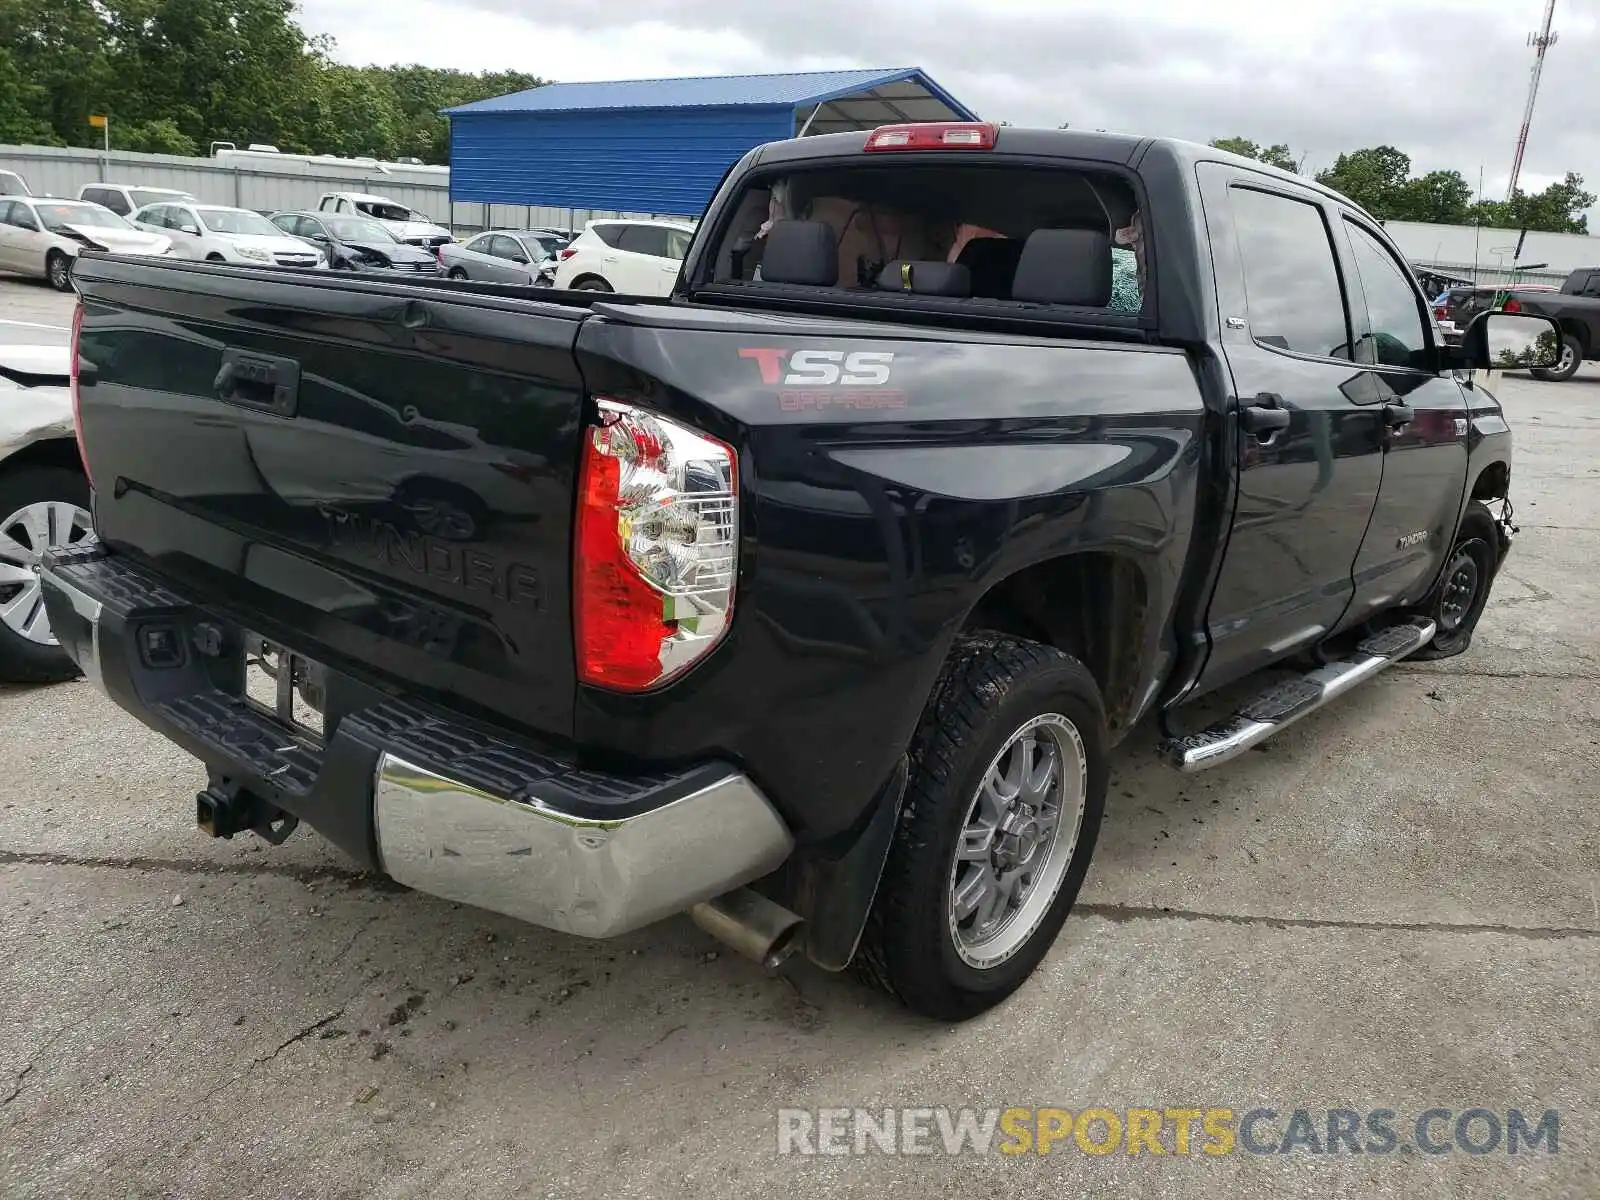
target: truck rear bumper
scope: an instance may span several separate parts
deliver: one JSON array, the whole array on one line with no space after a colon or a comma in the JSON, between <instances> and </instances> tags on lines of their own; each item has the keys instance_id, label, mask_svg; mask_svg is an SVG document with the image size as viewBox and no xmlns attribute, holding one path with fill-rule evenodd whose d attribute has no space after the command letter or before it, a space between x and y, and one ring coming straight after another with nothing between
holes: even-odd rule
<instances>
[{"instance_id":1,"label":"truck rear bumper","mask_svg":"<svg viewBox=\"0 0 1600 1200\"><path fill-rule=\"evenodd\" d=\"M326 689L325 740L312 739L243 698L243 625L228 614L190 602L145 569L97 547L47 557L41 575L52 627L61 645L118 704L204 761L212 778L312 825L354 857L409 887L581 936L606 937L630 931L742 886L779 868L794 847L791 832L758 787L738 770L716 761L644 777L597 772L329 671ZM150 646L178 647L152 657Z\"/></svg>"}]
</instances>

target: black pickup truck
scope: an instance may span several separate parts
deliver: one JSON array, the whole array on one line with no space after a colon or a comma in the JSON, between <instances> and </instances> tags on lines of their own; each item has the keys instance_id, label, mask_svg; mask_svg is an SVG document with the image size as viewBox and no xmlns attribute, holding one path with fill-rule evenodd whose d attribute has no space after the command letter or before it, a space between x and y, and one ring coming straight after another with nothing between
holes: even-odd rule
<instances>
[{"instance_id":1,"label":"black pickup truck","mask_svg":"<svg viewBox=\"0 0 1600 1200\"><path fill-rule=\"evenodd\" d=\"M760 962L800 949L825 969L858 971L923 1013L958 1020L1008 996L1041 961L1079 891L1099 831L1112 749L1145 717L1164 722L1163 753L1182 771L1222 763L1403 657L1464 650L1509 541L1510 436L1497 402L1462 372L1494 362L1553 363L1554 327L1542 319L1486 313L1455 348L1440 347L1411 272L1371 217L1315 183L1204 147L1151 139L963 124L904 126L769 144L735 164L705 214L673 296L656 300L463 283L154 263L85 254L77 271L75 410L99 542L48 556L42 577L56 636L117 702L205 762L198 823L213 836L254 830L276 843L303 819L361 863L411 887L583 936L609 937L681 911ZM1184 720L1186 703L1276 663L1296 671L1211 727Z\"/></svg>"},{"instance_id":2,"label":"black pickup truck","mask_svg":"<svg viewBox=\"0 0 1600 1200\"><path fill-rule=\"evenodd\" d=\"M1530 372L1537 378L1550 381L1565 381L1573 378L1584 361L1600 358L1600 267L1574 269L1558 290L1512 288L1500 298L1501 312L1535 315L1553 320L1559 325L1561 335L1560 356L1556 365Z\"/></svg>"}]
</instances>

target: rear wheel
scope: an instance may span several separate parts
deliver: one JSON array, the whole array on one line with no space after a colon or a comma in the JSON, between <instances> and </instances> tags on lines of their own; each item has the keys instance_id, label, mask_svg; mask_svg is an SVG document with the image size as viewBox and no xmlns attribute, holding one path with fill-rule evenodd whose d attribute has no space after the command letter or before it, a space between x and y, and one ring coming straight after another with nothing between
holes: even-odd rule
<instances>
[{"instance_id":1,"label":"rear wheel","mask_svg":"<svg viewBox=\"0 0 1600 1200\"><path fill-rule=\"evenodd\" d=\"M1411 657L1425 661L1443 659L1460 654L1470 646L1474 630L1486 606L1499 562L1498 539L1494 515L1481 502L1471 501L1468 506L1439 583L1424 610L1438 627L1434 639Z\"/></svg>"},{"instance_id":2,"label":"rear wheel","mask_svg":"<svg viewBox=\"0 0 1600 1200\"><path fill-rule=\"evenodd\" d=\"M1584 359L1582 344L1574 335L1564 334L1562 338L1561 355L1556 366L1548 368L1535 369L1529 372L1536 379L1559 382L1569 380L1576 374Z\"/></svg>"},{"instance_id":3,"label":"rear wheel","mask_svg":"<svg viewBox=\"0 0 1600 1200\"><path fill-rule=\"evenodd\" d=\"M82 474L60 467L25 467L0 476L0 680L8 682L54 682L77 676L78 668L55 641L44 608L38 570L43 551L80 543L92 535L88 483Z\"/></svg>"},{"instance_id":4,"label":"rear wheel","mask_svg":"<svg viewBox=\"0 0 1600 1200\"><path fill-rule=\"evenodd\" d=\"M466 271L459 267L452 267L447 274L448 278L454 280L466 280L468 276Z\"/></svg>"},{"instance_id":5,"label":"rear wheel","mask_svg":"<svg viewBox=\"0 0 1600 1200\"><path fill-rule=\"evenodd\" d=\"M222 254L213 252L206 256L205 261L209 263L225 263L226 260Z\"/></svg>"},{"instance_id":6,"label":"rear wheel","mask_svg":"<svg viewBox=\"0 0 1600 1200\"><path fill-rule=\"evenodd\" d=\"M72 275L72 258L60 250L51 250L46 259L46 278L51 287L60 292L69 292L73 290Z\"/></svg>"},{"instance_id":7,"label":"rear wheel","mask_svg":"<svg viewBox=\"0 0 1600 1200\"><path fill-rule=\"evenodd\" d=\"M1092 676L1076 659L1038 642L984 632L959 639L913 738L910 776L896 834L856 961L857 972L919 1013L941 1020L966 1020L1001 1002L1027 979L1052 945L1083 883L1100 826L1107 782L1106 734L1101 698Z\"/></svg>"},{"instance_id":8,"label":"rear wheel","mask_svg":"<svg viewBox=\"0 0 1600 1200\"><path fill-rule=\"evenodd\" d=\"M587 276L574 283L573 290L608 293L614 292L613 288L603 279L593 276Z\"/></svg>"}]
</instances>

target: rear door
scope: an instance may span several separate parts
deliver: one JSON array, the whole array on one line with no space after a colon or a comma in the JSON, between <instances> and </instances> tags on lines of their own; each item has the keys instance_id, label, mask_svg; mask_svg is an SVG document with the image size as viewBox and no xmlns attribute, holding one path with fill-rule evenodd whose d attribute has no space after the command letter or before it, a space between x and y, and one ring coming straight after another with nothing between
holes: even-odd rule
<instances>
[{"instance_id":1,"label":"rear door","mask_svg":"<svg viewBox=\"0 0 1600 1200\"><path fill-rule=\"evenodd\" d=\"M669 255L669 230L659 226L635 225L625 228L619 244L620 249L629 260L626 264L630 285L622 290L636 294L654 296L669 294L678 274L679 263Z\"/></svg>"},{"instance_id":2,"label":"rear door","mask_svg":"<svg viewBox=\"0 0 1600 1200\"><path fill-rule=\"evenodd\" d=\"M1198 169L1221 309L1223 342L1237 400L1238 493L1233 524L1207 618L1212 649L1200 684L1207 689L1227 683L1320 640L1337 628L1354 592L1353 568L1379 492L1383 462L1382 412L1373 405L1371 373L1356 366L1343 276L1326 207L1320 196L1256 173L1219 164L1200 164Z\"/></svg>"},{"instance_id":3,"label":"rear door","mask_svg":"<svg viewBox=\"0 0 1600 1200\"><path fill-rule=\"evenodd\" d=\"M1347 213L1340 218L1357 339L1357 356L1371 384L1360 392L1361 402L1381 413L1385 455L1379 499L1355 568L1356 592L1347 624L1390 606L1420 601L1432 584L1451 545L1466 485L1468 412L1462 389L1451 374L1439 375L1433 367L1435 352L1432 323L1424 318L1423 300L1403 262L1371 225Z\"/></svg>"}]
</instances>

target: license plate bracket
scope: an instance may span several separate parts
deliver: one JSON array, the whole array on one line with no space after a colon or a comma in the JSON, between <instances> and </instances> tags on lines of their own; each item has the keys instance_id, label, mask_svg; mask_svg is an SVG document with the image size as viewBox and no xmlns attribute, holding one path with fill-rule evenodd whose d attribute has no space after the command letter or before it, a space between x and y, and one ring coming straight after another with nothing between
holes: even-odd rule
<instances>
[{"instance_id":1,"label":"license plate bracket","mask_svg":"<svg viewBox=\"0 0 1600 1200\"><path fill-rule=\"evenodd\" d=\"M244 678L243 699L254 708L278 721L295 734L318 745L323 743L327 668L256 633L246 633L244 639Z\"/></svg>"}]
</instances>

